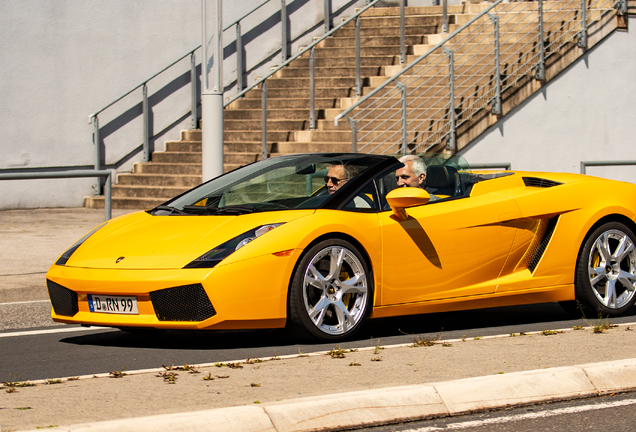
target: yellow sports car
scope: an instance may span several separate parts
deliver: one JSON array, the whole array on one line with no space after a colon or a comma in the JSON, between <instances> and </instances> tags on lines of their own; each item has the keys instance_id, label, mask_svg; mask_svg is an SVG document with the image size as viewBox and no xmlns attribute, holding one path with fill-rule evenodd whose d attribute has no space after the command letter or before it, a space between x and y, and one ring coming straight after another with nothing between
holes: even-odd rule
<instances>
[{"instance_id":1,"label":"yellow sports car","mask_svg":"<svg viewBox=\"0 0 636 432\"><path fill-rule=\"evenodd\" d=\"M287 327L301 338L329 341L351 337L368 318L558 301L569 311L586 310L592 315L619 315L635 304L636 262L636 185L574 174L500 171L473 172L461 157L407 157L404 163L391 156L356 154L306 154L277 157L257 162L211 180L155 208L115 218L93 229L64 253L50 269L46 277L55 321L129 329L251 329Z\"/></svg>"}]
</instances>

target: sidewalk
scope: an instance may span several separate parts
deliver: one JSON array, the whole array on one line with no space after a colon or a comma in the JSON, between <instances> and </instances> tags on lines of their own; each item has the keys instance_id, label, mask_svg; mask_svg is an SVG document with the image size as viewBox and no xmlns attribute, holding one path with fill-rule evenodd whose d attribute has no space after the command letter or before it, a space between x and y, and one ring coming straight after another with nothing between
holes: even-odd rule
<instances>
[{"instance_id":1,"label":"sidewalk","mask_svg":"<svg viewBox=\"0 0 636 432\"><path fill-rule=\"evenodd\" d=\"M180 368L125 372L125 376L114 378L108 374L39 382L35 386L5 385L0 391L0 430L32 430L49 427L53 430L94 431L128 430L133 431L280 431L339 430L348 427L440 416L542 401L568 399L636 389L636 323L608 329L597 335L589 328L545 335L536 334L441 341L431 346L415 347L408 345L356 349L355 342L342 345L344 352L320 353L268 359L241 359L223 364L194 365L197 373ZM26 326L57 325L46 318L50 305L46 302L22 304L17 302L47 299L44 276L51 263L76 240L103 220L103 211L86 209L0 211L0 304L0 327L17 328Z\"/></svg>"}]
</instances>

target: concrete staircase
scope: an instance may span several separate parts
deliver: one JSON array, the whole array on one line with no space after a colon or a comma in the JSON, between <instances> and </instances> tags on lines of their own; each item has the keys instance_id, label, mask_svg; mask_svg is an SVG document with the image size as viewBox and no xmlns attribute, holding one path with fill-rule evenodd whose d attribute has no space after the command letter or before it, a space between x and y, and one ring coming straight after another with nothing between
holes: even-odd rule
<instances>
[{"instance_id":1,"label":"concrete staircase","mask_svg":"<svg viewBox=\"0 0 636 432\"><path fill-rule=\"evenodd\" d=\"M354 26L350 23L320 44L315 51L316 81L315 99L318 118L315 130L309 130L309 55L299 58L267 81L268 110L267 133L268 150L271 155L312 152L351 151L351 131L346 121L334 126L333 118L357 101L355 90ZM153 153L151 163L136 163L132 174L119 174L112 191L112 208L151 208L201 183L201 130L182 131L180 141L167 141L165 151ZM364 79L363 95L367 94L402 68L399 62L399 8L372 8L361 17L362 75ZM224 111L225 171L231 170L260 159L261 149L261 90L257 88L248 92L245 97L234 102ZM407 64L443 39L441 32L442 18L440 6L406 8L406 43L408 48ZM489 97L492 91L492 77L488 72L464 83L456 92L471 88L469 96L457 102L469 106L477 98ZM466 23L489 4L466 4L461 6L449 6L450 32ZM495 120L486 112L457 132L460 149ZM529 88L511 92L504 101L504 115L540 87L541 83L529 81L521 83ZM552 77L576 59L564 52L552 55L548 65L548 78ZM445 131L423 129L413 141L413 145L437 138ZM528 38L520 37L501 46L502 53L526 42ZM103 208L103 197L87 197L86 207ZM486 54L472 58L470 63L493 64L492 54ZM432 112L444 100L432 100L417 109ZM501 67L505 76L523 72L512 63ZM361 140L359 146L383 132L372 132ZM522 26L527 17L521 16L508 26ZM429 73L445 72L445 67L440 66ZM398 133L399 125L392 125L387 128ZM388 147L380 146L373 152L381 152ZM636 1L629 0L630 7L634 7ZM544 8L549 8L551 2L544 2ZM458 70L469 65L457 64ZM567 33L575 29L562 29Z\"/></svg>"}]
</instances>

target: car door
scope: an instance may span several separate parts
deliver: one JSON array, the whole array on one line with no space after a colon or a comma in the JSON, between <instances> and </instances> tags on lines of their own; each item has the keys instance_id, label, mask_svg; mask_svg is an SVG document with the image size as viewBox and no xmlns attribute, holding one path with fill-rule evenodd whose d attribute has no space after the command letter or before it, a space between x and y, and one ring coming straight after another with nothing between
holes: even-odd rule
<instances>
[{"instance_id":1,"label":"car door","mask_svg":"<svg viewBox=\"0 0 636 432\"><path fill-rule=\"evenodd\" d=\"M513 221L522 214L514 201L506 197L489 194L482 194L478 196L446 199L407 209L408 220L399 221L390 210L379 213L382 235L383 255L382 264L383 271L381 305L393 305L494 293L497 285L497 278L507 258L518 227Z\"/></svg>"}]
</instances>

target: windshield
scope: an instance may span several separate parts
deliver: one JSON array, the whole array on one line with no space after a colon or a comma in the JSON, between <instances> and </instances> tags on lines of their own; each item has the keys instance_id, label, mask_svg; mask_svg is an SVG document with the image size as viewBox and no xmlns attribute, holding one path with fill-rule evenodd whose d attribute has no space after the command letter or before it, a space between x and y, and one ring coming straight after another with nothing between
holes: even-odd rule
<instances>
[{"instance_id":1,"label":"windshield","mask_svg":"<svg viewBox=\"0 0 636 432\"><path fill-rule=\"evenodd\" d=\"M294 155L271 158L243 167L207 182L164 204L153 209L154 214L236 214L291 209L309 209L318 208L347 187L347 182L387 159L385 157L357 154L322 154L320 155ZM335 191L333 187L332 181L338 182L340 187Z\"/></svg>"}]
</instances>

